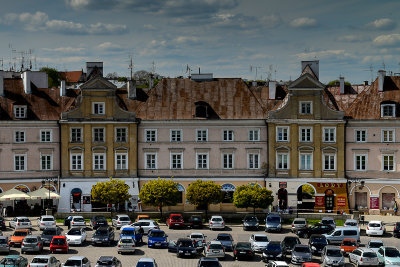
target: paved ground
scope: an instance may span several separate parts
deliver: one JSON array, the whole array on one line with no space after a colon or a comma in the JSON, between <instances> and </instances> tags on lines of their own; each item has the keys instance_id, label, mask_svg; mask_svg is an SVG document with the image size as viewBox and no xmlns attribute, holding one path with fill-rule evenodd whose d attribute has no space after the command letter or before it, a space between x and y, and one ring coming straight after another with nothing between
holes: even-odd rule
<instances>
[{"instance_id":1,"label":"paved ground","mask_svg":"<svg viewBox=\"0 0 400 267\"><path fill-rule=\"evenodd\" d=\"M151 257L155 258L159 266L179 266L186 267L195 266L199 258L191 259L181 259L176 257L174 253L170 253L165 249L148 249L147 245L139 246L135 254L131 255L118 255L115 244L111 247L94 247L88 242L80 247L71 247L69 254L54 254L63 264L70 256L76 255L87 256L91 262L93 267L100 256L113 255L120 259L124 267L131 266L135 266L140 257ZM260 255L257 255L253 261L233 261L232 252L228 252L226 259L222 262L222 266L235 266L239 267L244 266L248 267L257 266L266 266L261 260ZM387 226L388 232L384 237L373 238L365 236L365 231L362 230L361 242L363 246L371 239L380 239L384 241L385 245L395 246L400 248L399 239L392 237L393 226ZM248 241L252 232L244 232L240 225L229 225L225 231L231 234L235 241ZM165 225L160 228L168 233L170 239L176 239L180 237L185 237L193 231L189 229L179 230L169 230ZM288 226L281 233L268 233L269 239L280 241L287 235L294 235L288 231ZM202 232L207 236L207 240L211 240L215 238L219 231L211 231L207 229L203 229L199 231ZM94 231L87 227L88 239L89 241ZM12 248L12 254L20 254L20 248ZM9 228L2 234L7 235L11 235L13 231ZM24 255L30 261L35 255L32 254ZM33 233L38 234L41 233L36 226ZM42 254L50 254L47 246ZM308 240L301 239L302 244L307 244ZM319 263L319 257L315 257L314 261ZM381 217L384 222L386 217ZM145 243L148 238L144 238ZM353 266L349 264L345 267ZM364 225L361 229L365 229ZM115 234L119 234L118 230ZM62 226L65 231L66 228ZM388 222L393 223L392 221Z\"/></svg>"}]
</instances>

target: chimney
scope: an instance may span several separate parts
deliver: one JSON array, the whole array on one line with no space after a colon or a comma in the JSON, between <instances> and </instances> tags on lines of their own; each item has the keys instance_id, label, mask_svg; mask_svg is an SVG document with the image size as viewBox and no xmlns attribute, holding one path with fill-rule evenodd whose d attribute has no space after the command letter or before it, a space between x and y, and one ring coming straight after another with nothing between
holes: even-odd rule
<instances>
[{"instance_id":1,"label":"chimney","mask_svg":"<svg viewBox=\"0 0 400 267\"><path fill-rule=\"evenodd\" d=\"M364 81L364 84L365 86L368 85L369 82L368 81Z\"/></svg>"},{"instance_id":2,"label":"chimney","mask_svg":"<svg viewBox=\"0 0 400 267\"><path fill-rule=\"evenodd\" d=\"M269 81L269 99L275 99L276 97L276 81Z\"/></svg>"},{"instance_id":3,"label":"chimney","mask_svg":"<svg viewBox=\"0 0 400 267\"><path fill-rule=\"evenodd\" d=\"M379 70L378 73L378 90L379 92L383 92L384 86L384 80L386 75L386 71L384 70Z\"/></svg>"},{"instance_id":4,"label":"chimney","mask_svg":"<svg viewBox=\"0 0 400 267\"><path fill-rule=\"evenodd\" d=\"M28 69L27 71L23 72L21 76L22 76L23 81L24 91L27 94L31 94L32 90L31 92L31 73Z\"/></svg>"},{"instance_id":5,"label":"chimney","mask_svg":"<svg viewBox=\"0 0 400 267\"><path fill-rule=\"evenodd\" d=\"M136 82L135 80L131 81L133 80L128 80L127 86L128 96L129 99L136 99Z\"/></svg>"},{"instance_id":6,"label":"chimney","mask_svg":"<svg viewBox=\"0 0 400 267\"><path fill-rule=\"evenodd\" d=\"M341 96L343 94L345 94L345 88L344 77L341 77L340 75L339 80L340 88L340 92Z\"/></svg>"},{"instance_id":7,"label":"chimney","mask_svg":"<svg viewBox=\"0 0 400 267\"><path fill-rule=\"evenodd\" d=\"M3 78L4 72L2 71L0 71L0 96L4 96L4 76Z\"/></svg>"},{"instance_id":8,"label":"chimney","mask_svg":"<svg viewBox=\"0 0 400 267\"><path fill-rule=\"evenodd\" d=\"M66 81L64 80L61 81L60 92L60 96L66 96Z\"/></svg>"}]
</instances>

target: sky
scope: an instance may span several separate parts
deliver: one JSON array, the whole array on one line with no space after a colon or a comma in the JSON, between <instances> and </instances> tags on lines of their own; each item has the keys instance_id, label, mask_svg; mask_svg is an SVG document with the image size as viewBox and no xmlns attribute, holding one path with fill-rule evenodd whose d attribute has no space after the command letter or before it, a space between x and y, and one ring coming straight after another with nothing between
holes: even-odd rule
<instances>
[{"instance_id":1,"label":"sky","mask_svg":"<svg viewBox=\"0 0 400 267\"><path fill-rule=\"evenodd\" d=\"M117 72L121 76L129 76L129 60L133 59L134 71L143 70L155 72L167 77L188 76L188 67L194 72L213 73L215 77L237 77L248 79L294 80L299 77L301 70L301 60L320 60L320 80L325 83L343 76L352 83L375 80L379 69L400 73L400 0L219 0L19 0L15 1L1 0L3 5L0 11L0 59L5 70L15 63L19 69L21 64L21 56L32 59L34 71L45 66L56 68L61 71L86 70L86 61L100 61L104 63L104 74Z\"/></svg>"}]
</instances>

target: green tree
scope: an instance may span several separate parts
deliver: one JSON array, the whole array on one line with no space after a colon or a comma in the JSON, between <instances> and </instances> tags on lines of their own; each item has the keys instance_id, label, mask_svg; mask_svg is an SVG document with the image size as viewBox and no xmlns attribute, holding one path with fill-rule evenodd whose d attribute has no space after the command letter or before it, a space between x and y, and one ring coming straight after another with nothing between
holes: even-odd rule
<instances>
[{"instance_id":1,"label":"green tree","mask_svg":"<svg viewBox=\"0 0 400 267\"><path fill-rule=\"evenodd\" d=\"M253 185L243 185L238 187L235 191L233 197L233 201L234 205L238 208L245 208L252 207L255 215L255 208L261 208L265 209L271 205L273 201L272 191L265 188L262 188L257 185Z\"/></svg>"},{"instance_id":2,"label":"green tree","mask_svg":"<svg viewBox=\"0 0 400 267\"><path fill-rule=\"evenodd\" d=\"M44 67L43 67L39 70L42 72L46 72L48 76L48 82L49 88L53 87L57 87L60 86L61 76L59 72L54 68Z\"/></svg>"},{"instance_id":3,"label":"green tree","mask_svg":"<svg viewBox=\"0 0 400 267\"><path fill-rule=\"evenodd\" d=\"M206 213L206 219L208 219L208 208L209 204L217 204L223 201L224 194L221 190L221 186L217 184L212 181L197 180L197 181L191 184L188 188L186 194L186 199L192 204L198 206L196 207L204 208Z\"/></svg>"},{"instance_id":4,"label":"green tree","mask_svg":"<svg viewBox=\"0 0 400 267\"><path fill-rule=\"evenodd\" d=\"M92 186L91 195L92 201L101 203L106 204L123 204L131 198L131 195L128 193L129 187L123 180L115 179L110 177L110 181L99 182Z\"/></svg>"},{"instance_id":5,"label":"green tree","mask_svg":"<svg viewBox=\"0 0 400 267\"><path fill-rule=\"evenodd\" d=\"M170 180L162 179L158 179L150 181L144 185L139 194L139 198L143 204L153 206L159 208L160 212L161 220L163 217L162 208L165 206L175 206L180 200L180 193L177 187L177 183Z\"/></svg>"},{"instance_id":6,"label":"green tree","mask_svg":"<svg viewBox=\"0 0 400 267\"><path fill-rule=\"evenodd\" d=\"M315 195L315 193L314 188L310 185L306 184L302 186L302 192L304 193L308 193L313 196Z\"/></svg>"}]
</instances>

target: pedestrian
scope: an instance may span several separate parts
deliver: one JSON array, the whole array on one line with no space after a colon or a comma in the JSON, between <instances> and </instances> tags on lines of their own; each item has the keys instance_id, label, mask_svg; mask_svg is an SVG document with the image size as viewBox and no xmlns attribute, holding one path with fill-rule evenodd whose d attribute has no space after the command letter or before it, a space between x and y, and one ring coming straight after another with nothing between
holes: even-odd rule
<instances>
[{"instance_id":1,"label":"pedestrian","mask_svg":"<svg viewBox=\"0 0 400 267\"><path fill-rule=\"evenodd\" d=\"M68 215L67 222L68 229L72 228L71 227L72 215L70 215L69 217Z\"/></svg>"},{"instance_id":2,"label":"pedestrian","mask_svg":"<svg viewBox=\"0 0 400 267\"><path fill-rule=\"evenodd\" d=\"M143 242L144 229L139 225L138 233L140 234L140 243L144 243Z\"/></svg>"}]
</instances>

